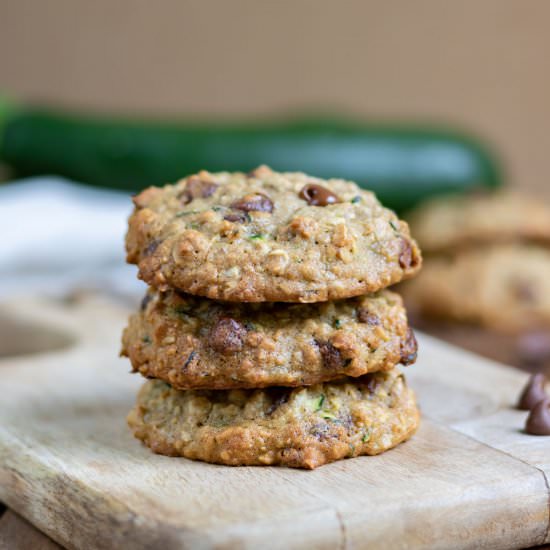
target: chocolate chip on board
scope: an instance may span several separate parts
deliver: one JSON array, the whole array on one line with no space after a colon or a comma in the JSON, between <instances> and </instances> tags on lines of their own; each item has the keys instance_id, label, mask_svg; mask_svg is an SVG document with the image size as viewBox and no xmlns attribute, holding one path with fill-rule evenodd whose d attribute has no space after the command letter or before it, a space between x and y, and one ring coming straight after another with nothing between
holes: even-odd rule
<instances>
[{"instance_id":1,"label":"chocolate chip on board","mask_svg":"<svg viewBox=\"0 0 550 550\"><path fill-rule=\"evenodd\" d=\"M550 398L547 397L537 403L530 413L526 421L525 430L528 434L535 435L550 435Z\"/></svg>"},{"instance_id":2,"label":"chocolate chip on board","mask_svg":"<svg viewBox=\"0 0 550 550\"><path fill-rule=\"evenodd\" d=\"M545 385L547 381L545 375L541 373L538 373L531 376L520 397L517 408L523 410L530 410L542 400L548 397L545 391Z\"/></svg>"}]
</instances>

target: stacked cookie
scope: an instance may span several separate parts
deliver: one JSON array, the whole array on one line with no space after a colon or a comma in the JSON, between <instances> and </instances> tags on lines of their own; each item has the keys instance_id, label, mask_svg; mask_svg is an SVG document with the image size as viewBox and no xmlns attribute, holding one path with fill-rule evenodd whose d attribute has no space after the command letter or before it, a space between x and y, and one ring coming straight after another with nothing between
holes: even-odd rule
<instances>
[{"instance_id":1,"label":"stacked cookie","mask_svg":"<svg viewBox=\"0 0 550 550\"><path fill-rule=\"evenodd\" d=\"M134 198L135 210L130 218L127 239L128 262L138 264L140 277L150 285L139 312L132 316L124 332L122 354L129 357L134 370L148 378L128 419L134 434L155 452L224 464L275 464L311 468L345 457L381 453L411 436L420 420L414 399L396 365L414 363L417 347L400 296L384 288L414 274L420 268L421 256L406 224L380 205L373 194L343 180L322 180L299 173L276 173L262 166L249 174L203 172L162 188L149 188Z\"/></svg>"}]
</instances>

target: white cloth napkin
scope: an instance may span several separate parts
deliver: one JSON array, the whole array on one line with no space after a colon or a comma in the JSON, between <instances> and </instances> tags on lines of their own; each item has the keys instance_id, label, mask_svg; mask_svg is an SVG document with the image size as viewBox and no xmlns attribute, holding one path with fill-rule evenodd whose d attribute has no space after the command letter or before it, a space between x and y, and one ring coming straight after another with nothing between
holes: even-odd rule
<instances>
[{"instance_id":1,"label":"white cloth napkin","mask_svg":"<svg viewBox=\"0 0 550 550\"><path fill-rule=\"evenodd\" d=\"M145 286L136 279L136 268L125 264L124 239L127 219L132 207L129 195L121 192L97 189L74 183L58 177L39 177L0 184L0 233L2 240L0 247L0 296L29 292L63 295L78 289L90 289L132 295L143 292Z\"/></svg>"}]
</instances>

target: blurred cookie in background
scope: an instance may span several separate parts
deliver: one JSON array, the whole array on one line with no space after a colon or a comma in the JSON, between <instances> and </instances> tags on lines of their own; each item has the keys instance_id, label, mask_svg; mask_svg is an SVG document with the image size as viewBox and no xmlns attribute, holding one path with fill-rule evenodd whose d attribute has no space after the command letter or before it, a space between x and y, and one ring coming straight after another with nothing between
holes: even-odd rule
<instances>
[{"instance_id":1,"label":"blurred cookie in background","mask_svg":"<svg viewBox=\"0 0 550 550\"><path fill-rule=\"evenodd\" d=\"M460 251L455 254L435 256L426 260L424 270L417 280L403 287L404 293L412 308L422 315L471 323L505 332L516 332L550 325L550 250L537 245L519 244L485 245Z\"/></svg>"},{"instance_id":2,"label":"blurred cookie in background","mask_svg":"<svg viewBox=\"0 0 550 550\"><path fill-rule=\"evenodd\" d=\"M547 369L550 373L550 206L543 202L507 191L481 195L440 197L423 204L408 216L411 230L425 253L424 267L418 278L399 287L402 293L414 324L430 333L493 358L533 370Z\"/></svg>"},{"instance_id":3,"label":"blurred cookie in background","mask_svg":"<svg viewBox=\"0 0 550 550\"><path fill-rule=\"evenodd\" d=\"M412 232L426 254L444 253L482 244L490 244L512 242L537 242L550 247L550 206L543 201L505 190L491 193L480 192L467 195L444 195L424 202L406 217Z\"/></svg>"}]
</instances>

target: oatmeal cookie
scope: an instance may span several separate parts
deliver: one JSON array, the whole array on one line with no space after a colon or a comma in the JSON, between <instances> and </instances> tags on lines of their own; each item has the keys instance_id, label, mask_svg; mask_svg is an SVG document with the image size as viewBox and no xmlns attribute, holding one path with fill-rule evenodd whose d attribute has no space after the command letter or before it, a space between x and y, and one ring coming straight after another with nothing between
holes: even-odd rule
<instances>
[{"instance_id":1,"label":"oatmeal cookie","mask_svg":"<svg viewBox=\"0 0 550 550\"><path fill-rule=\"evenodd\" d=\"M134 198L135 209L130 218L126 242L128 262L138 264L140 278L161 290L173 287L192 294L219 300L243 302L315 302L351 297L379 290L415 274L421 266L421 256L405 222L399 220L393 212L381 206L373 193L360 189L355 183L335 179L326 181L301 173L277 173L264 166L248 174L203 172L162 188L150 187Z\"/></svg>"},{"instance_id":2,"label":"oatmeal cookie","mask_svg":"<svg viewBox=\"0 0 550 550\"><path fill-rule=\"evenodd\" d=\"M412 436L418 425L419 415L413 393L406 385L403 376L394 369L390 372L369 374L356 379L316 385L305 388L271 388L260 390L195 390L179 391L158 380L147 381L140 391L136 406L128 416L128 422L135 435L156 453L230 465L281 465L311 469L342 458L380 454Z\"/></svg>"},{"instance_id":3,"label":"oatmeal cookie","mask_svg":"<svg viewBox=\"0 0 550 550\"><path fill-rule=\"evenodd\" d=\"M506 191L480 195L442 196L427 202L418 208L408 216L411 230L425 253L448 251L474 244L482 244L526 241L550 244L550 209L545 203Z\"/></svg>"},{"instance_id":4,"label":"oatmeal cookie","mask_svg":"<svg viewBox=\"0 0 550 550\"><path fill-rule=\"evenodd\" d=\"M468 249L449 257L429 257L425 262L421 275L416 279L405 284L401 289L411 312L417 311L426 316L433 316L478 324L495 329L513 332L550 325L550 249L535 245L507 244Z\"/></svg>"},{"instance_id":5,"label":"oatmeal cookie","mask_svg":"<svg viewBox=\"0 0 550 550\"><path fill-rule=\"evenodd\" d=\"M130 317L129 324L124 332L122 354L129 357L134 369L147 377L163 379L177 389L208 389L259 388L276 385L285 386L309 385L347 376L355 377L371 372L390 369L398 363L411 364L416 358L416 341L407 321L406 313L400 296L387 290L371 295L314 304L262 303L240 304L214 301L170 290L164 293L151 288L143 300L141 310Z\"/></svg>"},{"instance_id":6,"label":"oatmeal cookie","mask_svg":"<svg viewBox=\"0 0 550 550\"><path fill-rule=\"evenodd\" d=\"M542 202L506 191L501 191L477 195L455 195L439 197L425 203L408 216L411 228L423 251L427 253L447 251L473 244L482 244L527 241L550 244L550 208Z\"/></svg>"}]
</instances>

